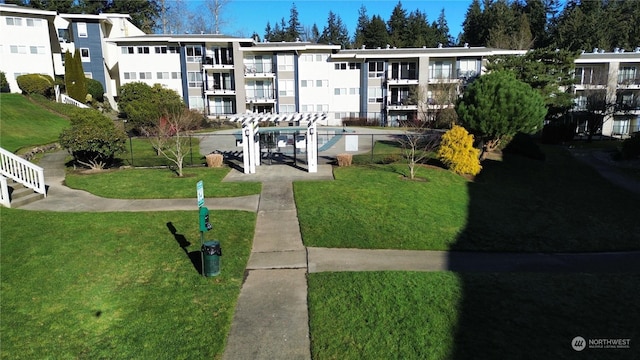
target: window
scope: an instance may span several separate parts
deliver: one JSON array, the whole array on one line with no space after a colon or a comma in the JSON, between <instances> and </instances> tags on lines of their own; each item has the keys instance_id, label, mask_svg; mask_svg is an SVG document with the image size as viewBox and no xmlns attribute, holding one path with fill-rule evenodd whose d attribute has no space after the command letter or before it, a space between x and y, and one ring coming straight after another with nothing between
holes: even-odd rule
<instances>
[{"instance_id":1,"label":"window","mask_svg":"<svg viewBox=\"0 0 640 360\"><path fill-rule=\"evenodd\" d=\"M618 83L621 84L638 84L639 82L637 78L636 77L636 67L624 66L620 68L618 74Z\"/></svg>"},{"instance_id":2,"label":"window","mask_svg":"<svg viewBox=\"0 0 640 360\"><path fill-rule=\"evenodd\" d=\"M29 27L42 27L42 19L37 19L27 18L26 21L26 25Z\"/></svg>"},{"instance_id":3,"label":"window","mask_svg":"<svg viewBox=\"0 0 640 360\"><path fill-rule=\"evenodd\" d=\"M357 70L361 69L361 63L349 63L349 68L350 70L359 69Z\"/></svg>"},{"instance_id":4,"label":"window","mask_svg":"<svg viewBox=\"0 0 640 360\"><path fill-rule=\"evenodd\" d=\"M301 104L301 112L312 112L314 106L312 105L303 104L302 106Z\"/></svg>"},{"instance_id":5,"label":"window","mask_svg":"<svg viewBox=\"0 0 640 360\"><path fill-rule=\"evenodd\" d=\"M295 105L291 104L280 104L279 107L280 111L278 112L283 113L295 113Z\"/></svg>"},{"instance_id":6,"label":"window","mask_svg":"<svg viewBox=\"0 0 640 360\"><path fill-rule=\"evenodd\" d=\"M345 88L335 88L334 91L334 95L346 95L347 93L347 89Z\"/></svg>"},{"instance_id":7,"label":"window","mask_svg":"<svg viewBox=\"0 0 640 360\"><path fill-rule=\"evenodd\" d=\"M188 72L188 87L196 88L200 88L203 84L202 79L202 73L200 72Z\"/></svg>"},{"instance_id":8,"label":"window","mask_svg":"<svg viewBox=\"0 0 640 360\"><path fill-rule=\"evenodd\" d=\"M80 48L81 61L84 62L90 62L90 52L88 48Z\"/></svg>"},{"instance_id":9,"label":"window","mask_svg":"<svg viewBox=\"0 0 640 360\"><path fill-rule=\"evenodd\" d=\"M125 80L135 80L137 79L136 74L135 72L124 72L123 75Z\"/></svg>"},{"instance_id":10,"label":"window","mask_svg":"<svg viewBox=\"0 0 640 360\"><path fill-rule=\"evenodd\" d=\"M613 122L613 126L612 133L615 134L620 135L624 135L629 134L630 122L630 120L626 118L616 117Z\"/></svg>"},{"instance_id":11,"label":"window","mask_svg":"<svg viewBox=\"0 0 640 360\"><path fill-rule=\"evenodd\" d=\"M430 75L429 80L446 80L451 79L451 75L452 63L449 61L436 61L429 64L430 71Z\"/></svg>"},{"instance_id":12,"label":"window","mask_svg":"<svg viewBox=\"0 0 640 360\"><path fill-rule=\"evenodd\" d=\"M384 73L384 62L382 61L372 61L374 62L369 62L369 68L368 77L370 78L383 77Z\"/></svg>"},{"instance_id":13,"label":"window","mask_svg":"<svg viewBox=\"0 0 640 360\"><path fill-rule=\"evenodd\" d=\"M149 47L138 47L137 50L138 53L141 54L149 54Z\"/></svg>"},{"instance_id":14,"label":"window","mask_svg":"<svg viewBox=\"0 0 640 360\"><path fill-rule=\"evenodd\" d=\"M320 62L322 62L326 60L327 59L327 55L325 54L316 54L315 59L315 61Z\"/></svg>"},{"instance_id":15,"label":"window","mask_svg":"<svg viewBox=\"0 0 640 360\"><path fill-rule=\"evenodd\" d=\"M44 46L30 46L30 53L33 54L45 54L45 50Z\"/></svg>"},{"instance_id":16,"label":"window","mask_svg":"<svg viewBox=\"0 0 640 360\"><path fill-rule=\"evenodd\" d=\"M26 48L26 46L20 45L21 46L15 45L10 45L10 52L14 54L25 54L27 53Z\"/></svg>"},{"instance_id":17,"label":"window","mask_svg":"<svg viewBox=\"0 0 640 360\"><path fill-rule=\"evenodd\" d=\"M458 76L461 78L471 78L476 76L477 74L478 61L475 59L460 59L459 61Z\"/></svg>"},{"instance_id":18,"label":"window","mask_svg":"<svg viewBox=\"0 0 640 360\"><path fill-rule=\"evenodd\" d=\"M293 55L278 55L277 58L278 66L278 70L281 71L292 71L294 70L293 61Z\"/></svg>"},{"instance_id":19,"label":"window","mask_svg":"<svg viewBox=\"0 0 640 360\"><path fill-rule=\"evenodd\" d=\"M57 30L58 34L59 42L61 42L65 43L70 42L70 37L69 30L67 29L59 29Z\"/></svg>"},{"instance_id":20,"label":"window","mask_svg":"<svg viewBox=\"0 0 640 360\"><path fill-rule=\"evenodd\" d=\"M371 103L382 103L383 93L383 89L378 87L369 87L368 90L368 102Z\"/></svg>"},{"instance_id":21,"label":"window","mask_svg":"<svg viewBox=\"0 0 640 360\"><path fill-rule=\"evenodd\" d=\"M6 24L10 26L21 26L22 24L22 18L14 17L7 17L6 20Z\"/></svg>"},{"instance_id":22,"label":"window","mask_svg":"<svg viewBox=\"0 0 640 360\"><path fill-rule=\"evenodd\" d=\"M334 69L337 70L346 70L347 66L347 64L345 63L335 63L334 65Z\"/></svg>"},{"instance_id":23,"label":"window","mask_svg":"<svg viewBox=\"0 0 640 360\"><path fill-rule=\"evenodd\" d=\"M195 109L203 111L204 109L204 99L200 96L189 96L188 101L189 99L189 108L191 109Z\"/></svg>"},{"instance_id":24,"label":"window","mask_svg":"<svg viewBox=\"0 0 640 360\"><path fill-rule=\"evenodd\" d=\"M172 72L171 74L171 78L174 79L181 79L181 72Z\"/></svg>"},{"instance_id":25,"label":"window","mask_svg":"<svg viewBox=\"0 0 640 360\"><path fill-rule=\"evenodd\" d=\"M83 22L78 22L77 25L78 36L81 37L88 37L87 28L87 24Z\"/></svg>"},{"instance_id":26,"label":"window","mask_svg":"<svg viewBox=\"0 0 640 360\"><path fill-rule=\"evenodd\" d=\"M162 79L169 79L170 77L169 72L157 72L157 79L161 80Z\"/></svg>"},{"instance_id":27,"label":"window","mask_svg":"<svg viewBox=\"0 0 640 360\"><path fill-rule=\"evenodd\" d=\"M316 80L316 87L328 87L328 80Z\"/></svg>"},{"instance_id":28,"label":"window","mask_svg":"<svg viewBox=\"0 0 640 360\"><path fill-rule=\"evenodd\" d=\"M279 92L279 96L294 96L295 91L294 90L294 81L292 80L279 80L278 82Z\"/></svg>"},{"instance_id":29,"label":"window","mask_svg":"<svg viewBox=\"0 0 640 360\"><path fill-rule=\"evenodd\" d=\"M329 109L329 105L327 104L320 104L316 105L316 111L319 112L327 112Z\"/></svg>"},{"instance_id":30,"label":"window","mask_svg":"<svg viewBox=\"0 0 640 360\"><path fill-rule=\"evenodd\" d=\"M301 87L305 88L306 87L313 87L313 81L311 80L301 80Z\"/></svg>"},{"instance_id":31,"label":"window","mask_svg":"<svg viewBox=\"0 0 640 360\"><path fill-rule=\"evenodd\" d=\"M300 56L300 61L303 62L313 62L314 60L314 58L312 54L304 54Z\"/></svg>"},{"instance_id":32,"label":"window","mask_svg":"<svg viewBox=\"0 0 640 360\"><path fill-rule=\"evenodd\" d=\"M212 104L210 103L211 108L211 112L214 114L230 114L234 113L233 106L233 100L229 98L215 98Z\"/></svg>"},{"instance_id":33,"label":"window","mask_svg":"<svg viewBox=\"0 0 640 360\"><path fill-rule=\"evenodd\" d=\"M139 79L142 80L147 80L152 79L152 73L150 72L140 72L139 75Z\"/></svg>"},{"instance_id":34,"label":"window","mask_svg":"<svg viewBox=\"0 0 640 360\"><path fill-rule=\"evenodd\" d=\"M167 47L165 46L156 46L155 49L155 53L158 54L163 53L161 54L166 54L167 52Z\"/></svg>"},{"instance_id":35,"label":"window","mask_svg":"<svg viewBox=\"0 0 640 360\"><path fill-rule=\"evenodd\" d=\"M360 93L360 88L349 88L349 95L359 95Z\"/></svg>"},{"instance_id":36,"label":"window","mask_svg":"<svg viewBox=\"0 0 640 360\"><path fill-rule=\"evenodd\" d=\"M122 47L121 50L122 54L134 54L134 47L130 46L131 47Z\"/></svg>"},{"instance_id":37,"label":"window","mask_svg":"<svg viewBox=\"0 0 640 360\"><path fill-rule=\"evenodd\" d=\"M202 61L202 47L198 46L186 46L187 63L188 62L192 62L198 63Z\"/></svg>"}]
</instances>

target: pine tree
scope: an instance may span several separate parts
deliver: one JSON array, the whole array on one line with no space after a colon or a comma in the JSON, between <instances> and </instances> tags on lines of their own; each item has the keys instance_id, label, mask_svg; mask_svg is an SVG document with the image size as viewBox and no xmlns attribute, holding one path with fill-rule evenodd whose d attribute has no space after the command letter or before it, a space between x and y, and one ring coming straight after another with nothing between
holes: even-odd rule
<instances>
[{"instance_id":1,"label":"pine tree","mask_svg":"<svg viewBox=\"0 0 640 360\"><path fill-rule=\"evenodd\" d=\"M388 27L390 45L400 48L405 46L409 37L407 29L407 15L406 11L402 6L400 0L393 10L391 15L387 23Z\"/></svg>"},{"instance_id":2,"label":"pine tree","mask_svg":"<svg viewBox=\"0 0 640 360\"><path fill-rule=\"evenodd\" d=\"M442 44L446 47L453 45L454 41L450 34L449 28L446 20L444 8L441 11L437 21L434 25L435 32L436 42Z\"/></svg>"},{"instance_id":3,"label":"pine tree","mask_svg":"<svg viewBox=\"0 0 640 360\"><path fill-rule=\"evenodd\" d=\"M348 46L349 40L348 32L340 16L330 11L328 15L327 26L325 26L323 31L318 41L319 43L330 44L340 44L344 48Z\"/></svg>"},{"instance_id":4,"label":"pine tree","mask_svg":"<svg viewBox=\"0 0 640 360\"><path fill-rule=\"evenodd\" d=\"M433 28L427 23L427 15L419 10L415 10L408 15L407 22L407 30L412 35L409 41L406 45L408 47L433 47L438 43L435 39L435 34Z\"/></svg>"},{"instance_id":5,"label":"pine tree","mask_svg":"<svg viewBox=\"0 0 640 360\"><path fill-rule=\"evenodd\" d=\"M384 20L378 15L374 15L372 18L370 23L365 34L365 44L367 48L385 47L390 42L389 37Z\"/></svg>"},{"instance_id":6,"label":"pine tree","mask_svg":"<svg viewBox=\"0 0 640 360\"><path fill-rule=\"evenodd\" d=\"M286 27L285 34L285 41L295 41L300 39L301 30L302 28L299 19L299 15L295 3L293 3L290 11L290 15L288 23L288 27ZM284 25L282 29L285 29Z\"/></svg>"},{"instance_id":7,"label":"pine tree","mask_svg":"<svg viewBox=\"0 0 640 360\"><path fill-rule=\"evenodd\" d=\"M467 43L471 46L481 46L485 45L485 34L486 32L484 27L483 14L479 0L473 0L468 9L463 24L463 33L461 37L462 41Z\"/></svg>"},{"instance_id":8,"label":"pine tree","mask_svg":"<svg viewBox=\"0 0 640 360\"><path fill-rule=\"evenodd\" d=\"M354 35L353 44L355 48L361 48L366 42L365 38L368 26L370 22L369 18L366 13L366 7L362 4L358 12L358 19Z\"/></svg>"}]
</instances>

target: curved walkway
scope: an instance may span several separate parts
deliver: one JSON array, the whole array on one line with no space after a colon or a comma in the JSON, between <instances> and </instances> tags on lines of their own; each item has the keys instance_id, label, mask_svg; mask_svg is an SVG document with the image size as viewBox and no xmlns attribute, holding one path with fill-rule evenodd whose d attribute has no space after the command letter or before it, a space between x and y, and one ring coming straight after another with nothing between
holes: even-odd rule
<instances>
[{"instance_id":1,"label":"curved walkway","mask_svg":"<svg viewBox=\"0 0 640 360\"><path fill-rule=\"evenodd\" d=\"M258 166L257 174L247 175L233 169L224 181L262 181L263 185L262 194L240 198L206 199L209 209L225 209L257 211L257 220L251 253L247 266L247 275L241 289L223 359L311 359L307 300L307 273L327 271L371 271L388 270L411 271L493 271L562 272L640 272L640 252L572 254L536 254L377 250L306 248L302 243L291 181L333 179L330 165L321 165L314 175L289 166ZM135 211L194 210L198 208L195 199L137 200L104 199L82 191L69 189L63 185L65 151L45 155L40 164L44 169L49 188L47 198L23 207L22 209L60 211Z\"/></svg>"}]
</instances>

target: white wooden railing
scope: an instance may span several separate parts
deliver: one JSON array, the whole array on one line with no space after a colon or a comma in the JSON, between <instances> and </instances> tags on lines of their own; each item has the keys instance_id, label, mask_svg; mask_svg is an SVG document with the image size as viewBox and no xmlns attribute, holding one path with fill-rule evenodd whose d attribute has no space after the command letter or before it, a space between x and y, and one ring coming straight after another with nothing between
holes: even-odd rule
<instances>
[{"instance_id":1,"label":"white wooden railing","mask_svg":"<svg viewBox=\"0 0 640 360\"><path fill-rule=\"evenodd\" d=\"M55 93L55 97L57 102L73 105L80 108L88 108L90 107L66 95L61 93L59 84L54 87Z\"/></svg>"},{"instance_id":2,"label":"white wooden railing","mask_svg":"<svg viewBox=\"0 0 640 360\"><path fill-rule=\"evenodd\" d=\"M3 176L0 175L0 205L7 207L10 207L10 201L8 188L7 179Z\"/></svg>"},{"instance_id":3,"label":"white wooden railing","mask_svg":"<svg viewBox=\"0 0 640 360\"><path fill-rule=\"evenodd\" d=\"M33 189L35 192L43 194L46 198L46 190L44 178L44 169L2 148L0 148L0 174L4 177L10 178L17 182L22 184L26 187ZM4 193L6 185L6 180L0 184L2 187L2 195L4 198Z\"/></svg>"},{"instance_id":4,"label":"white wooden railing","mask_svg":"<svg viewBox=\"0 0 640 360\"><path fill-rule=\"evenodd\" d=\"M60 94L60 98L62 103L69 104L73 105L80 108L88 108L90 107L86 105L64 94Z\"/></svg>"}]
</instances>

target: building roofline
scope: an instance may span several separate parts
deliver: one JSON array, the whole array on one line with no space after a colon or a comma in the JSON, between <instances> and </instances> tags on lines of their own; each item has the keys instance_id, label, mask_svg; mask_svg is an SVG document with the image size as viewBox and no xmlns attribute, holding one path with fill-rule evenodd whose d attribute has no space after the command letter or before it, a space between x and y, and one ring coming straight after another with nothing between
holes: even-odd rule
<instances>
[{"instance_id":1,"label":"building roofline","mask_svg":"<svg viewBox=\"0 0 640 360\"><path fill-rule=\"evenodd\" d=\"M338 60L377 58L391 58L396 57L400 58L413 57L419 57L427 55L438 56L480 56L503 55L524 55L528 50L510 50L482 47L447 47L429 48L425 47L421 48L393 48L364 49L349 49L341 50L332 56L333 59Z\"/></svg>"},{"instance_id":2,"label":"building roofline","mask_svg":"<svg viewBox=\"0 0 640 360\"><path fill-rule=\"evenodd\" d=\"M16 13L29 14L49 16L56 16L58 12L54 11L42 10L31 8L10 4L0 4L0 12L7 12Z\"/></svg>"},{"instance_id":3,"label":"building roofline","mask_svg":"<svg viewBox=\"0 0 640 360\"><path fill-rule=\"evenodd\" d=\"M165 34L146 34L146 35L123 37L108 39L107 42L122 43L126 43L130 42L134 43L139 42L174 42L172 43L189 42L197 43L206 42L251 42L254 40L250 38L241 38L218 34L183 34L179 35Z\"/></svg>"}]
</instances>

